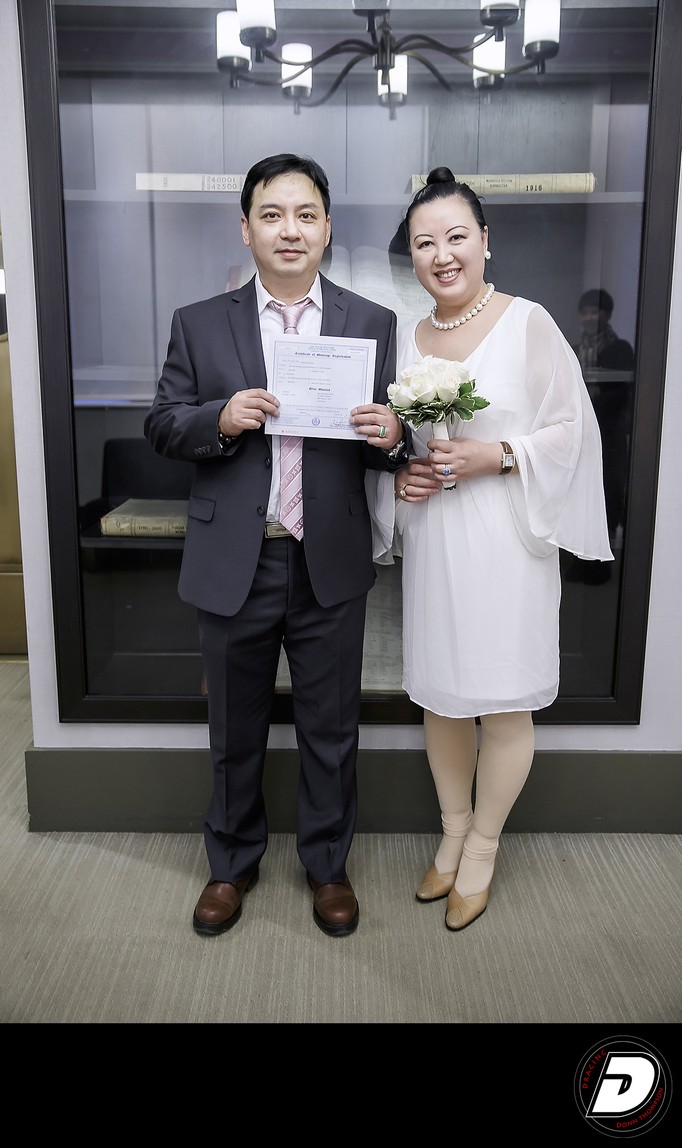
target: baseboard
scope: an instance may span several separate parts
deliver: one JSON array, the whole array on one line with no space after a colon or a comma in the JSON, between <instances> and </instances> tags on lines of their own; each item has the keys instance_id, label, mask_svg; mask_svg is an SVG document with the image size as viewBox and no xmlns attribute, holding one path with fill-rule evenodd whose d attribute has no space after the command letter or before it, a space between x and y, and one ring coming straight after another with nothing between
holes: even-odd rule
<instances>
[{"instance_id":1,"label":"baseboard","mask_svg":"<svg viewBox=\"0 0 682 1148\"><path fill-rule=\"evenodd\" d=\"M60 831L95 831L200 833L210 796L211 772L208 750L83 749L40 749L30 746L24 755L30 832ZM504 828L513 832L614 832L681 833L682 753L562 752L537 752L529 778ZM359 811L357 833L440 832L439 809L425 754L419 751L362 750L358 764ZM271 832L295 832L298 755L293 749L268 752L263 783Z\"/></svg>"}]
</instances>

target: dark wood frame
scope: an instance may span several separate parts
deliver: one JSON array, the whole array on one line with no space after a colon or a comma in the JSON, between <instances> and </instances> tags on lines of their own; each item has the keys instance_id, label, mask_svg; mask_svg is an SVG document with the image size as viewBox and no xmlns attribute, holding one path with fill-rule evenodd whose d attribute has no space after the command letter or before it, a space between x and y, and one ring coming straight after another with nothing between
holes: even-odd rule
<instances>
[{"instance_id":1,"label":"dark wood frame","mask_svg":"<svg viewBox=\"0 0 682 1148\"><path fill-rule=\"evenodd\" d=\"M87 690L81 594L78 507L75 466L65 466L65 459L75 459L74 411L72 397L60 142L56 39L52 0L17 0L22 55L42 389L48 515L60 720L67 722L206 722L208 709L204 697L157 698L88 696ZM656 23L639 292L635 425L629 485L628 514L612 696L595 698L561 698L535 716L539 724L636 724L640 717L651 573L681 147L682 129L682 77L675 49L682 41L682 6L675 0L659 0ZM409 724L421 721L421 711L403 695L390 694L363 698L362 723ZM291 699L279 694L273 712L274 722L291 723Z\"/></svg>"}]
</instances>

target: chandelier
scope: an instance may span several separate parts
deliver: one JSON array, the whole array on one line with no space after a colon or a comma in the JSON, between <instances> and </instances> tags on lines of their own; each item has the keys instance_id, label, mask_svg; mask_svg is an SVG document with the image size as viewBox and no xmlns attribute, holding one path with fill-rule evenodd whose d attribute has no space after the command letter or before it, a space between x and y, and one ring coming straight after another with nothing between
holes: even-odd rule
<instances>
[{"instance_id":1,"label":"chandelier","mask_svg":"<svg viewBox=\"0 0 682 1148\"><path fill-rule=\"evenodd\" d=\"M302 104L313 107L323 104L332 96L352 69L362 61L371 58L377 77L377 94L381 103L389 107L391 118L395 118L395 108L406 101L408 89L408 61L413 60L427 69L447 91L454 88L430 56L436 52L471 69L475 87L499 87L508 75L535 69L538 74L544 74L546 60L556 55L559 49L561 0L524 0L523 62L511 66L507 65L505 29L519 21L521 0L480 0L480 19L485 31L475 36L471 43L451 48L426 34L412 33L396 38L389 21L390 0L352 0L353 12L366 19L368 39L345 38L314 57L312 47L305 43L284 43L281 56L271 49L277 39L275 0L236 0L236 9L217 13L216 33L217 67L229 73L231 86L236 88L243 82L280 87L285 97L292 99L297 114ZM350 57L324 94L313 99L313 68L343 54ZM279 64L281 71L277 79L254 74L253 66L267 61Z\"/></svg>"}]
</instances>

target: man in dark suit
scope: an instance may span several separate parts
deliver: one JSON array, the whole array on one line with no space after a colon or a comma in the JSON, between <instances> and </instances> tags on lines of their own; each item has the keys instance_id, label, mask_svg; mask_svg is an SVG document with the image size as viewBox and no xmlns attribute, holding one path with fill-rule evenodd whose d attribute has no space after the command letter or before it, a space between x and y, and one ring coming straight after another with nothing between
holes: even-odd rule
<instances>
[{"instance_id":1,"label":"man in dark suit","mask_svg":"<svg viewBox=\"0 0 682 1148\"><path fill-rule=\"evenodd\" d=\"M386 406L387 385L395 379L395 313L329 282L318 270L331 233L329 188L325 172L310 158L284 154L261 159L246 175L241 196L243 241L251 250L258 272L244 287L179 309L173 316L168 354L145 425L145 435L159 454L196 463L179 584L179 596L198 607L200 643L207 685L213 793L203 830L211 877L194 909L193 926L202 935L219 935L239 920L244 893L255 884L268 835L262 781L272 701L282 645L288 658L300 769L297 818L297 850L312 891L314 922L329 935L347 935L358 926L359 906L345 867L356 823L356 769L366 597L376 577L372 559L371 525L364 487L365 468L396 470L406 462L409 445L402 422ZM298 335L374 339L376 346L373 403L353 409L350 419L358 439L306 437L301 441L300 492L280 495L280 471L287 452L280 435L264 433L265 416L277 416L279 402L269 390L266 368L273 338L284 331L282 309L307 299L312 302L298 309ZM298 521L288 529L281 524L291 506L298 506Z\"/></svg>"}]
</instances>

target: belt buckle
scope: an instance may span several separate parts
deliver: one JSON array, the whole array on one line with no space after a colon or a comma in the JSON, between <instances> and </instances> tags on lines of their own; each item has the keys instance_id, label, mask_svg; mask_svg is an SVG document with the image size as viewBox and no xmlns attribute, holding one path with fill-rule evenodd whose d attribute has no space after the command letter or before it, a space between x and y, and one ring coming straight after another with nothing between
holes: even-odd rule
<instances>
[{"instance_id":1,"label":"belt buckle","mask_svg":"<svg viewBox=\"0 0 682 1148\"><path fill-rule=\"evenodd\" d=\"M293 537L290 531L279 522L270 522L265 524L265 538L268 539L289 537Z\"/></svg>"}]
</instances>

